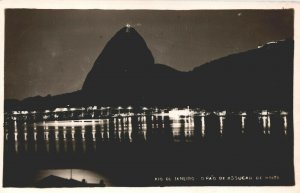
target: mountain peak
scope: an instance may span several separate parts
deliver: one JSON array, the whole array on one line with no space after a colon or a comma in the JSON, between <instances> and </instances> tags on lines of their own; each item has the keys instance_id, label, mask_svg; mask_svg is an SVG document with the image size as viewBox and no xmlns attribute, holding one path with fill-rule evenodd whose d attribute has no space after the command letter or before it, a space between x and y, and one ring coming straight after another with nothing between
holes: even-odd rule
<instances>
[{"instance_id":1,"label":"mountain peak","mask_svg":"<svg viewBox=\"0 0 300 193\"><path fill-rule=\"evenodd\" d=\"M105 76L111 74L114 76L118 76L118 74L131 73L139 73L147 70L150 66L154 65L154 60L153 56L146 43L142 36L132 27L129 24L119 30L108 42L99 56L96 60L92 69L89 73L87 77L83 86L83 89L89 88L90 89L97 87L101 78L98 77Z\"/></svg>"},{"instance_id":2,"label":"mountain peak","mask_svg":"<svg viewBox=\"0 0 300 193\"><path fill-rule=\"evenodd\" d=\"M120 30L125 30L126 34L127 33L133 32L131 31L138 33L136 31L130 24L126 24L126 26Z\"/></svg>"},{"instance_id":3,"label":"mountain peak","mask_svg":"<svg viewBox=\"0 0 300 193\"><path fill-rule=\"evenodd\" d=\"M138 35L140 34L136 31L137 30L130 25L131 24L126 24L126 26L120 29L119 32L116 33L119 34L117 33L122 33L133 34Z\"/></svg>"}]
</instances>

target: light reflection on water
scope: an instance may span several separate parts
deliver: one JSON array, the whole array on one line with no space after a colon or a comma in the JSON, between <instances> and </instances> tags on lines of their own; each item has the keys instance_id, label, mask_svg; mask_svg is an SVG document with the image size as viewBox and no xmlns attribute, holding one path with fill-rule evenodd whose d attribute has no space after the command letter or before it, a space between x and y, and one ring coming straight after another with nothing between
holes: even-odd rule
<instances>
[{"instance_id":1,"label":"light reflection on water","mask_svg":"<svg viewBox=\"0 0 300 193\"><path fill-rule=\"evenodd\" d=\"M68 120L56 121L46 121L34 123L20 122L15 121L5 125L5 132L6 150L14 149L15 152L24 151L31 151L35 152L39 151L54 152L84 151L96 150L99 144L112 143L139 143L143 142L156 143L169 143L178 142L185 143L201 141L206 139L234 135L240 136L249 135L257 131L254 135L270 135L273 133L282 136L288 135L289 120L287 114L274 116L267 114L263 114L250 117L242 113L235 116L227 116L221 112L217 114L202 114L191 116L145 115L96 119Z\"/></svg>"}]
</instances>

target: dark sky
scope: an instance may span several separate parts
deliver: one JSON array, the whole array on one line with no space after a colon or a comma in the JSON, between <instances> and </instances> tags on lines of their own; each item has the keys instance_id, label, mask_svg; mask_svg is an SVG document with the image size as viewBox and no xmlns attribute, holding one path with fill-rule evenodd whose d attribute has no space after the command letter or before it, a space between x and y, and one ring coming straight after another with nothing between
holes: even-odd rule
<instances>
[{"instance_id":1,"label":"dark sky","mask_svg":"<svg viewBox=\"0 0 300 193\"><path fill-rule=\"evenodd\" d=\"M155 62L165 64L182 71L188 71L204 63L230 54L244 51L255 48L259 45L264 43L293 37L293 10L221 10L177 11L114 10L33 10L12 9L6 10L5 29L5 98L23 99L27 97L40 95L45 96L49 94L54 95L80 90L84 81L94 62L106 44L115 33L129 22L143 36L155 59Z\"/></svg>"}]
</instances>

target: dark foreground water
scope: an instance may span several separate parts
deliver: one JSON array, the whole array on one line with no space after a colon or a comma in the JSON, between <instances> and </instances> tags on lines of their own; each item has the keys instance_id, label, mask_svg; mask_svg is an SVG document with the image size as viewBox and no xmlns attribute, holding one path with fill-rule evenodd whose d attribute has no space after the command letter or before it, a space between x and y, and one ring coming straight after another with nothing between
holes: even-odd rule
<instances>
[{"instance_id":1,"label":"dark foreground water","mask_svg":"<svg viewBox=\"0 0 300 193\"><path fill-rule=\"evenodd\" d=\"M273 113L209 113L182 115L173 112L166 114L142 114L104 117L95 119L30 121L18 120L9 120L5 122L4 167L4 186L8 187L49 186L56 186L50 183L41 185L39 181L51 175L67 179L71 178L80 181L84 180L88 184L97 186L101 181L107 186L175 186L220 185L294 185L293 150L293 129L292 114L278 111Z\"/></svg>"}]
</instances>

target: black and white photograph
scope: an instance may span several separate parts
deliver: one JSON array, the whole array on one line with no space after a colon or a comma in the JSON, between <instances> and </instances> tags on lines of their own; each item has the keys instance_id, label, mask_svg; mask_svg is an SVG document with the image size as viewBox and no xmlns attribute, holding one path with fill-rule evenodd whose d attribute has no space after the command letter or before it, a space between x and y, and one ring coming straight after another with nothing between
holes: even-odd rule
<instances>
[{"instance_id":1,"label":"black and white photograph","mask_svg":"<svg viewBox=\"0 0 300 193\"><path fill-rule=\"evenodd\" d=\"M34 9L6 8L4 12L4 66L3 163L3 187L25 188L110 187L255 186L295 186L294 151L293 89L294 81L294 9L258 9L146 10L136 9L124 10L102 9Z\"/></svg>"}]
</instances>

